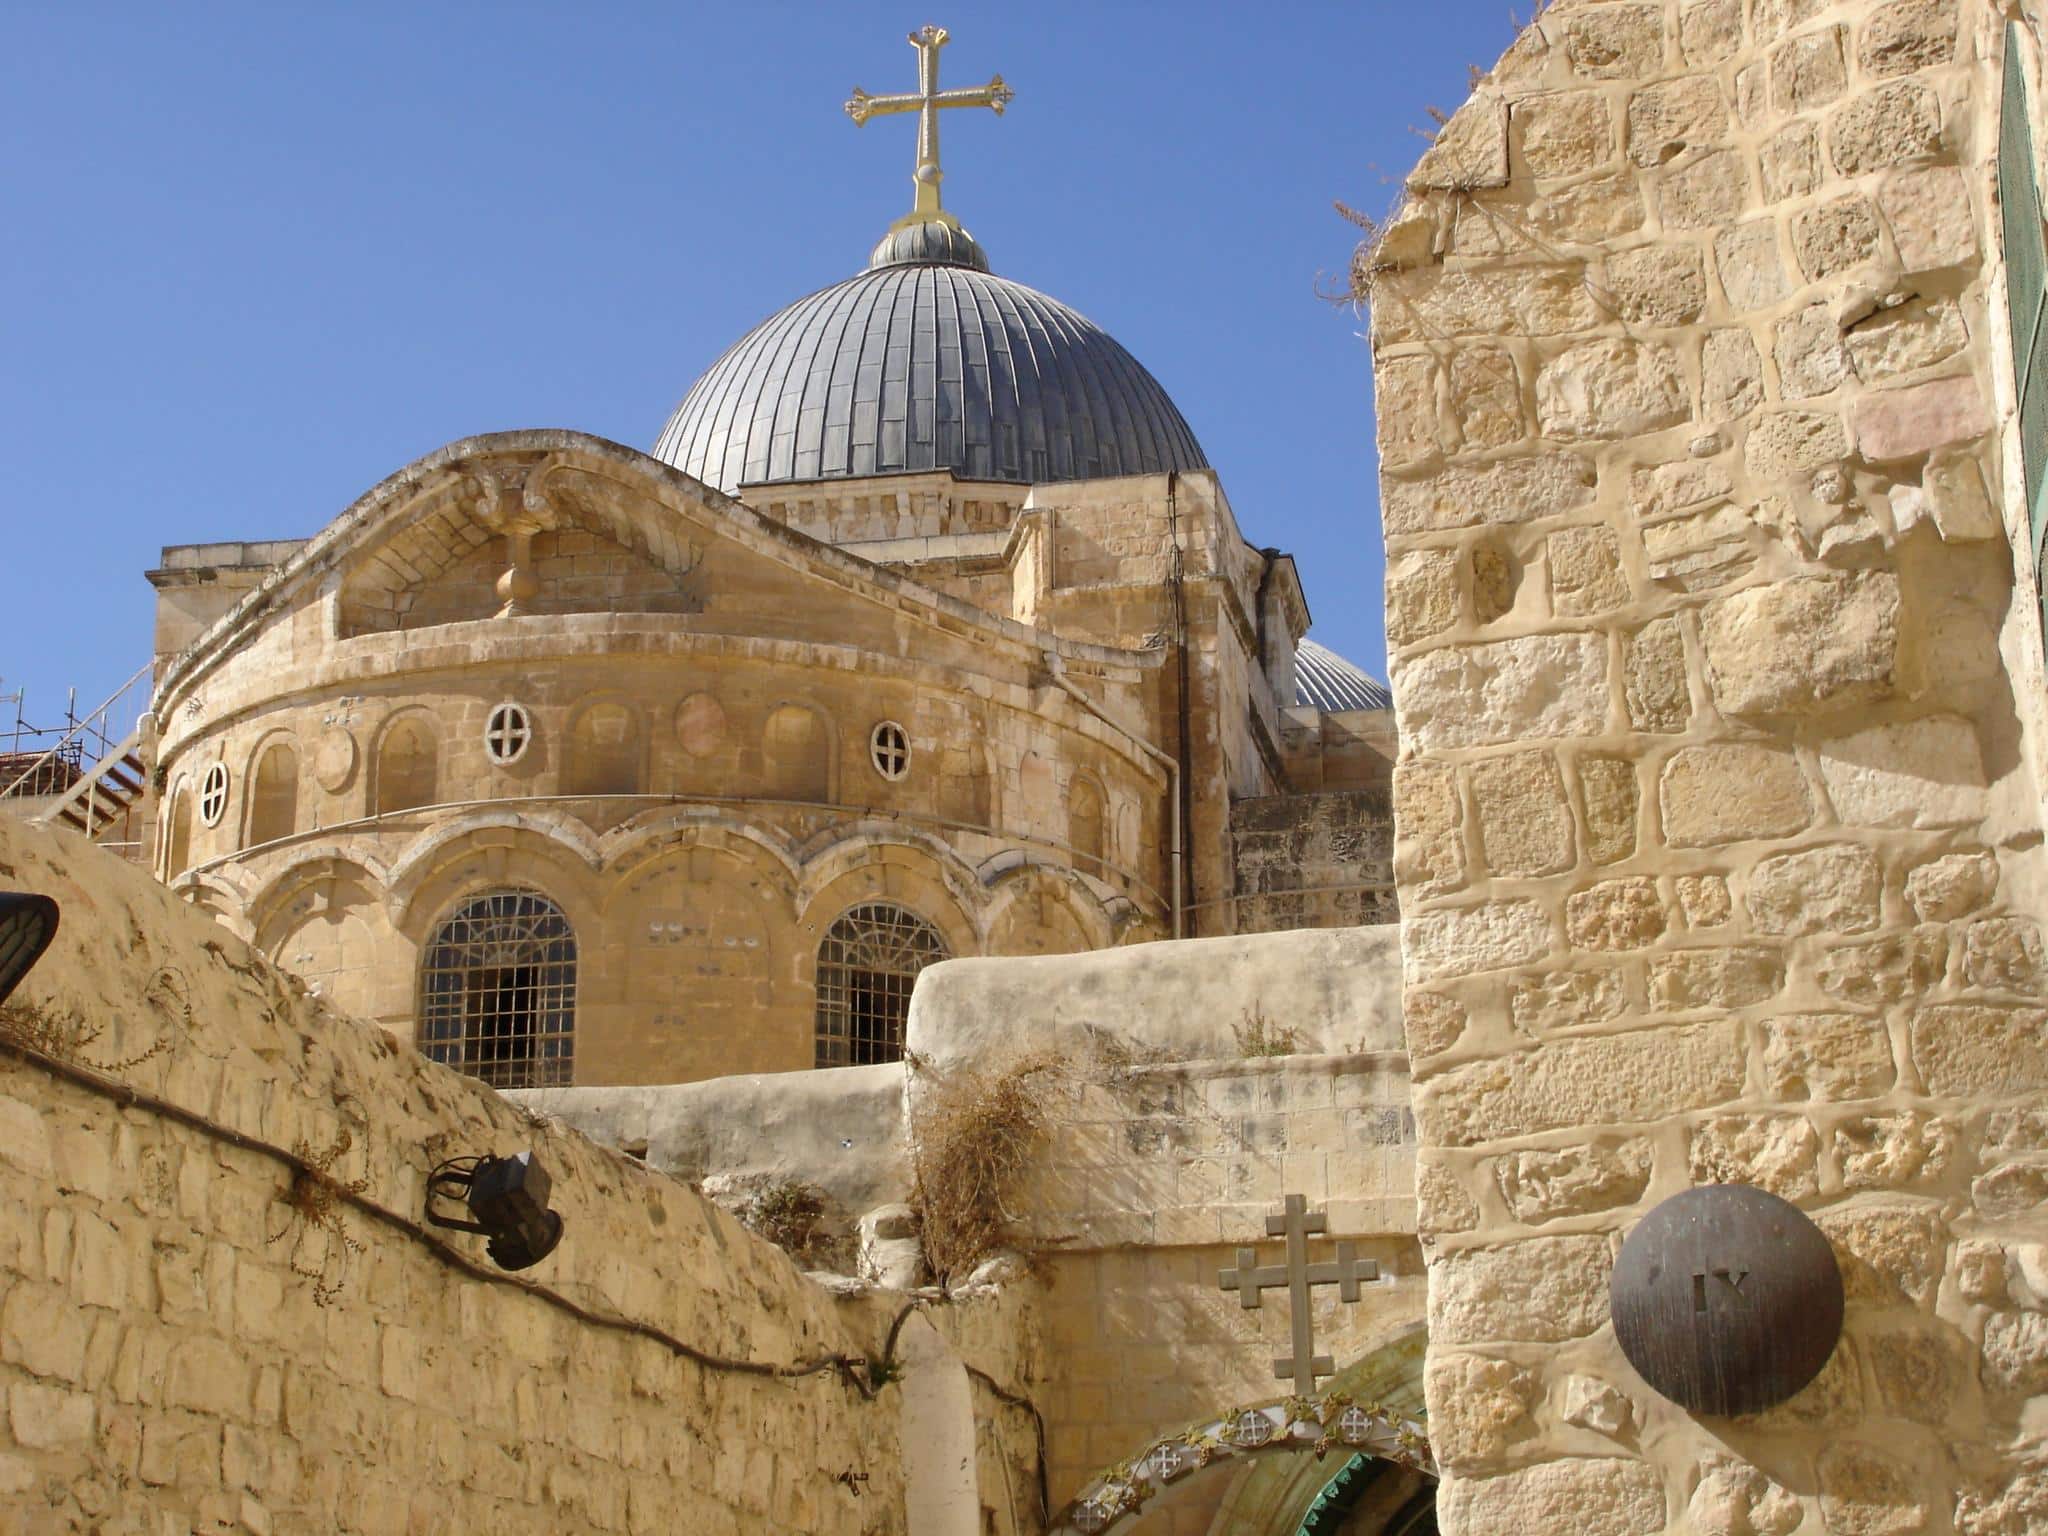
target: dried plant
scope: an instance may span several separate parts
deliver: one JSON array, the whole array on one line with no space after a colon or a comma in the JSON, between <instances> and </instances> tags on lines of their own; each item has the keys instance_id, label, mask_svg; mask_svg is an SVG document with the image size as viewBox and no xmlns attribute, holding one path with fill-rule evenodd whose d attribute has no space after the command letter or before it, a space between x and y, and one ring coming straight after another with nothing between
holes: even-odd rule
<instances>
[{"instance_id":1,"label":"dried plant","mask_svg":"<svg viewBox=\"0 0 2048 1536\"><path fill-rule=\"evenodd\" d=\"M788 1179L764 1187L747 1200L738 1213L742 1222L759 1235L782 1248L801 1264L813 1268L849 1268L852 1244L847 1234L831 1232L826 1221L829 1199L821 1188L802 1180Z\"/></svg>"},{"instance_id":2,"label":"dried plant","mask_svg":"<svg viewBox=\"0 0 2048 1536\"><path fill-rule=\"evenodd\" d=\"M1247 1058L1288 1056L1298 1053L1302 1047L1301 1031L1296 1027L1281 1025L1267 1018L1260 1007L1255 1004L1244 1010L1240 1021L1232 1026L1239 1054Z\"/></svg>"},{"instance_id":3,"label":"dried plant","mask_svg":"<svg viewBox=\"0 0 2048 1536\"><path fill-rule=\"evenodd\" d=\"M913 1206L918 1213L927 1265L942 1284L965 1277L981 1260L1010 1243L1015 1219L1009 1207L1021 1176L1047 1133L1050 1117L1048 1102L1064 1071L1063 1059L1051 1051L1030 1053L999 1069L959 1071L944 1079L927 1079L912 1116Z\"/></svg>"},{"instance_id":4,"label":"dried plant","mask_svg":"<svg viewBox=\"0 0 2048 1536\"><path fill-rule=\"evenodd\" d=\"M105 1025L89 1021L76 1009L61 1010L34 999L13 998L0 1005L0 1037L33 1052L107 1075L122 1074L169 1050L174 1031L160 1032L146 1048L124 1057L110 1059L93 1055L89 1049L105 1035ZM190 1022L190 1009L183 975L165 966L152 974L144 989L144 996L174 1019L179 1029Z\"/></svg>"},{"instance_id":5,"label":"dried plant","mask_svg":"<svg viewBox=\"0 0 2048 1536\"><path fill-rule=\"evenodd\" d=\"M368 1187L368 1177L340 1180L330 1170L352 1145L352 1136L344 1127L326 1150L316 1152L302 1139L294 1145L293 1152L300 1164L280 1201L293 1218L265 1240L274 1244L292 1233L318 1229L328 1234L318 1268L307 1268L295 1256L291 1263L292 1272L311 1283L315 1304L330 1306L340 1295L349 1258L367 1251L346 1229L342 1210L346 1197L362 1194Z\"/></svg>"}]
</instances>

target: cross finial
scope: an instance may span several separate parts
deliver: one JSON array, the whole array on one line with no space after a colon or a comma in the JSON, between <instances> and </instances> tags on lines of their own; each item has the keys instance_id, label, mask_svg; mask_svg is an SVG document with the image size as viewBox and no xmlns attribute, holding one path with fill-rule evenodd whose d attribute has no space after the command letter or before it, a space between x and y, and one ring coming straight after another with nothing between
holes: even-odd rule
<instances>
[{"instance_id":1,"label":"cross finial","mask_svg":"<svg viewBox=\"0 0 2048 1536\"><path fill-rule=\"evenodd\" d=\"M1313 1397L1316 1377L1335 1374L1331 1356L1314 1354L1310 1308L1311 1286L1337 1284L1341 1301L1354 1302L1360 1298L1359 1282L1379 1279L1377 1262L1357 1258L1353 1243L1339 1240L1335 1262L1307 1263L1307 1236L1327 1231L1326 1213L1307 1211L1305 1196L1285 1195L1283 1214L1266 1218L1267 1234L1286 1239L1286 1264L1279 1266L1259 1266L1254 1248L1238 1248L1236 1268L1220 1271L1219 1284L1223 1290L1236 1290L1245 1309L1260 1308L1264 1289L1287 1287L1290 1301L1291 1355L1273 1360L1275 1376L1283 1380L1292 1377L1298 1396Z\"/></svg>"},{"instance_id":2,"label":"cross finial","mask_svg":"<svg viewBox=\"0 0 2048 1536\"><path fill-rule=\"evenodd\" d=\"M898 226L934 221L958 228L958 221L941 207L938 114L942 108L986 106L999 115L1015 94L998 73L984 86L941 91L938 86L939 51L950 38L945 28L928 25L908 35L918 54L919 89L915 92L875 96L856 87L844 108L858 126L871 116L917 111L920 116L915 176L916 198L912 213L897 222Z\"/></svg>"}]
</instances>

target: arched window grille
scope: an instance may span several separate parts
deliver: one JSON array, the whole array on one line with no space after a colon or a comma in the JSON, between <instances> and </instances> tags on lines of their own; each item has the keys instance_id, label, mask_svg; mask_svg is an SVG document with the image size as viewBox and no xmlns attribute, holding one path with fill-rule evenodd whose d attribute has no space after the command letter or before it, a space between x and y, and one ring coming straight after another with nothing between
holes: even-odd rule
<instances>
[{"instance_id":1,"label":"arched window grille","mask_svg":"<svg viewBox=\"0 0 2048 1536\"><path fill-rule=\"evenodd\" d=\"M530 890L491 891L463 902L440 926L427 947L420 977L418 1034L421 1048L429 1057L500 1088L559 1086L572 1082L577 947L566 915L547 898Z\"/></svg>"},{"instance_id":2,"label":"arched window grille","mask_svg":"<svg viewBox=\"0 0 2048 1536\"><path fill-rule=\"evenodd\" d=\"M908 1006L916 975L927 966L950 956L939 930L915 914L892 904L871 903L853 907L832 924L819 950L816 986L816 1065L820 1067L888 1062L901 1059Z\"/></svg>"}]
</instances>

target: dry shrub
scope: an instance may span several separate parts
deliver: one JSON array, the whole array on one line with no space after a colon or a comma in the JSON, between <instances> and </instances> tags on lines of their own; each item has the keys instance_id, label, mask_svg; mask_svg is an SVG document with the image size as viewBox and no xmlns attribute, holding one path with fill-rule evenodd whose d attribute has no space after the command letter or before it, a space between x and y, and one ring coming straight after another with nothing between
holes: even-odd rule
<instances>
[{"instance_id":1,"label":"dry shrub","mask_svg":"<svg viewBox=\"0 0 2048 1536\"><path fill-rule=\"evenodd\" d=\"M1244 1010L1241 1020L1232 1026L1239 1054L1245 1058L1286 1056L1298 1053L1302 1047L1301 1032L1294 1026L1282 1025L1270 1019L1255 1005Z\"/></svg>"},{"instance_id":2,"label":"dry shrub","mask_svg":"<svg viewBox=\"0 0 2048 1536\"><path fill-rule=\"evenodd\" d=\"M1027 1054L1000 1068L959 1071L941 1080L927 1076L912 1116L913 1205L918 1213L926 1261L941 1285L966 1276L979 1262L1010 1243L1014 1219L1009 1207L1019 1179L1045 1136L1050 1122L1048 1103L1064 1071L1064 1059L1049 1050Z\"/></svg>"},{"instance_id":3,"label":"dry shrub","mask_svg":"<svg viewBox=\"0 0 2048 1536\"><path fill-rule=\"evenodd\" d=\"M171 1042L170 1034L162 1032L143 1050L117 1060L93 1055L90 1049L104 1037L105 1026L91 1022L77 1010L59 1010L36 1000L15 997L0 1005L0 1038L46 1057L87 1068L105 1075L121 1074L169 1050ZM174 1029L180 1029L191 1021L183 975L168 967L159 968L145 986L144 997L153 1007L170 1018Z\"/></svg>"},{"instance_id":4,"label":"dry shrub","mask_svg":"<svg viewBox=\"0 0 2048 1536\"><path fill-rule=\"evenodd\" d=\"M819 1187L801 1180L791 1179L766 1186L750 1197L738 1212L741 1221L754 1232L781 1247L804 1267L843 1270L851 1256L852 1241L846 1235L832 1232L827 1221L828 1197Z\"/></svg>"},{"instance_id":5,"label":"dry shrub","mask_svg":"<svg viewBox=\"0 0 2048 1536\"><path fill-rule=\"evenodd\" d=\"M313 1298L319 1306L330 1306L340 1295L350 1257L365 1252L367 1248L347 1231L342 1214L348 1196L360 1195L369 1187L368 1177L341 1180L331 1170L352 1145L352 1135L344 1127L327 1149L317 1151L302 1139L294 1144L293 1154L300 1164L279 1201L289 1214L281 1229L265 1238L270 1245L304 1229L320 1229L328 1235L318 1267L309 1267L295 1255L290 1264L293 1273L311 1284Z\"/></svg>"}]
</instances>

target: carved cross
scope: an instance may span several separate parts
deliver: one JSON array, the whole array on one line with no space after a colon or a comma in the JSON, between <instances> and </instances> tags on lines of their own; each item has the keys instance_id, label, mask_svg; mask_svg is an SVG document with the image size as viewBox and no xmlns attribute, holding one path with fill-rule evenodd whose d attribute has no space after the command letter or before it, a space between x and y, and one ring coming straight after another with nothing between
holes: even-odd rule
<instances>
[{"instance_id":1,"label":"carved cross","mask_svg":"<svg viewBox=\"0 0 2048 1536\"><path fill-rule=\"evenodd\" d=\"M1360 1300L1360 1282L1379 1279L1378 1263L1357 1258L1352 1242L1337 1241L1335 1260L1312 1264L1307 1261L1307 1237L1328 1230L1325 1212L1307 1212L1305 1196L1286 1195L1283 1214L1266 1217L1267 1234L1286 1239L1286 1263L1276 1266L1259 1266L1254 1248L1238 1248L1236 1268L1220 1271L1220 1289L1237 1291L1244 1309L1260 1308L1264 1290L1285 1287L1289 1295L1292 1354L1274 1359L1274 1375L1283 1380L1292 1377L1297 1395L1313 1396L1316 1377L1334 1375L1335 1366L1330 1356L1314 1354L1309 1294L1312 1286L1336 1284L1343 1302Z\"/></svg>"},{"instance_id":2,"label":"carved cross","mask_svg":"<svg viewBox=\"0 0 2048 1536\"><path fill-rule=\"evenodd\" d=\"M858 127L870 117L915 111L919 114L918 155L914 178L916 198L913 213L900 223L935 221L953 224L957 222L941 209L938 112L945 108L987 106L1000 116L1014 93L997 74L984 86L941 91L938 87L939 51L950 38L944 28L928 25L909 35L909 41L918 51L919 90L914 93L874 95L856 87L844 108Z\"/></svg>"}]
</instances>

